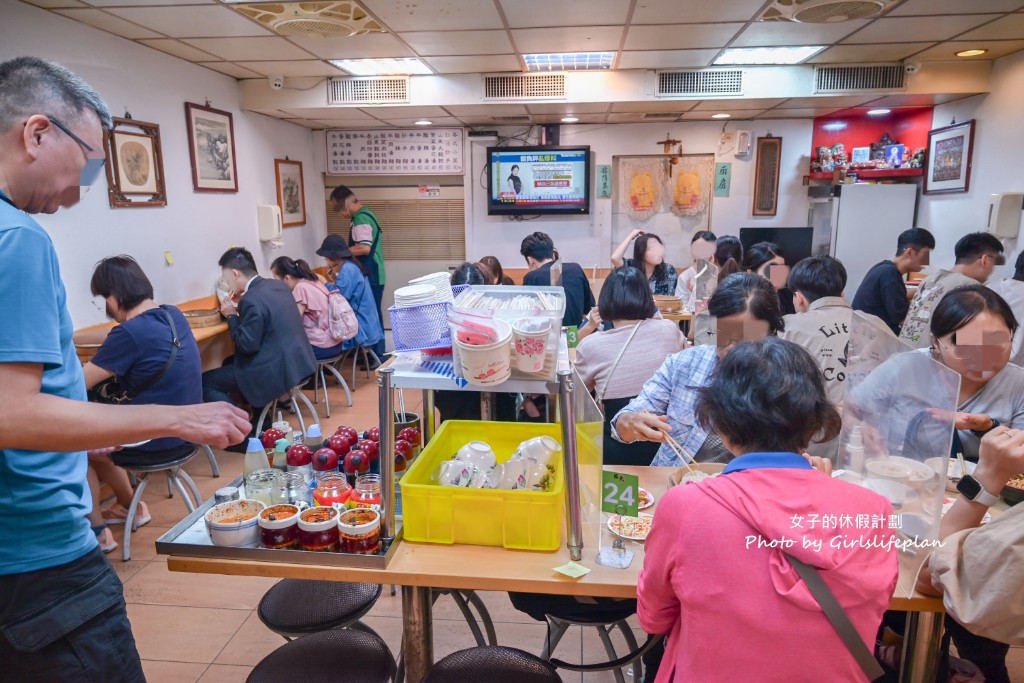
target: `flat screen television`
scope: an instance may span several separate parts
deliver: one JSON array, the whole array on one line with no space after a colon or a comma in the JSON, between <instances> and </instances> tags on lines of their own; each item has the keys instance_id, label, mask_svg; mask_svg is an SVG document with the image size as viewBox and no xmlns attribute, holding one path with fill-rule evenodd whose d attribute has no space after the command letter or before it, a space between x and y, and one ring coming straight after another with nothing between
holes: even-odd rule
<instances>
[{"instance_id":1,"label":"flat screen television","mask_svg":"<svg viewBox=\"0 0 1024 683\"><path fill-rule=\"evenodd\" d=\"M542 214L581 215L590 213L590 146L524 146L520 147L492 147L487 150L488 164L488 215L531 215Z\"/></svg>"},{"instance_id":2,"label":"flat screen television","mask_svg":"<svg viewBox=\"0 0 1024 683\"><path fill-rule=\"evenodd\" d=\"M761 242L773 242L781 247L785 255L785 261L788 266L792 267L802 259L812 256L813 252L813 228L807 227L759 228L741 228L739 237L745 252L754 244Z\"/></svg>"}]
</instances>

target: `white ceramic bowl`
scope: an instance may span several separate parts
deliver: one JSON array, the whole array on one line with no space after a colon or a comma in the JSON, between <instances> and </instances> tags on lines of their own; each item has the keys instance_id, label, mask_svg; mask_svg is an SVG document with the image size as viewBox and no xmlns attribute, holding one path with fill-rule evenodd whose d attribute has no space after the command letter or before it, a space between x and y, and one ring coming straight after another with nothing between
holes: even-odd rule
<instances>
[{"instance_id":1,"label":"white ceramic bowl","mask_svg":"<svg viewBox=\"0 0 1024 683\"><path fill-rule=\"evenodd\" d=\"M214 545L229 547L255 547L259 545L259 514L266 506L262 501L248 499L230 501L216 505L208 511L204 517L208 532ZM224 521L240 515L251 516L247 519L240 521Z\"/></svg>"}]
</instances>

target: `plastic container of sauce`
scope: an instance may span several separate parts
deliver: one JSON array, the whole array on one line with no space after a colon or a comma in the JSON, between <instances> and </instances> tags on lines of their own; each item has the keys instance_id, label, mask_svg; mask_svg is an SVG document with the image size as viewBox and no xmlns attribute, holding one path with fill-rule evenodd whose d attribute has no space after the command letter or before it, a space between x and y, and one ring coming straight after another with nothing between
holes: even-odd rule
<instances>
[{"instance_id":1,"label":"plastic container of sauce","mask_svg":"<svg viewBox=\"0 0 1024 683\"><path fill-rule=\"evenodd\" d=\"M262 510L259 517L260 537L262 546L271 549L297 549L299 545L299 531L298 524L300 512L308 506L304 503L300 505L284 504L275 505Z\"/></svg>"},{"instance_id":2,"label":"plastic container of sauce","mask_svg":"<svg viewBox=\"0 0 1024 683\"><path fill-rule=\"evenodd\" d=\"M380 533L380 513L376 510L364 508L357 508L343 512L338 520L337 526L339 534L339 548L340 552L352 554L378 554L381 548Z\"/></svg>"},{"instance_id":3,"label":"plastic container of sauce","mask_svg":"<svg viewBox=\"0 0 1024 683\"><path fill-rule=\"evenodd\" d=\"M332 507L314 507L300 513L298 522L300 546L302 550L325 552L337 552L339 536L338 521L339 510Z\"/></svg>"}]
</instances>

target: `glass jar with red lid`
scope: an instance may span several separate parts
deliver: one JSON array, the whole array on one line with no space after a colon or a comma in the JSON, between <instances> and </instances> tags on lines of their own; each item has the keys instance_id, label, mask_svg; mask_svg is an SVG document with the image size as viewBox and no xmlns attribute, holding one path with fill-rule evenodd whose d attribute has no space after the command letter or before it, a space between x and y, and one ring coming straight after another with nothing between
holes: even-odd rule
<instances>
[{"instance_id":1,"label":"glass jar with red lid","mask_svg":"<svg viewBox=\"0 0 1024 683\"><path fill-rule=\"evenodd\" d=\"M352 492L352 488L345 476L339 473L326 473L321 476L313 493L315 505L328 506L335 504L344 505L348 500Z\"/></svg>"}]
</instances>

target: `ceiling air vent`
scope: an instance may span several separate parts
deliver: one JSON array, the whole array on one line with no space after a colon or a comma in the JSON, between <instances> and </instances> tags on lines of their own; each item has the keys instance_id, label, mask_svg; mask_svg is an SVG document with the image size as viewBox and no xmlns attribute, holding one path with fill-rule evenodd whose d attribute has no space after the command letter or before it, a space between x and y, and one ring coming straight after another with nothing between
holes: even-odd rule
<instances>
[{"instance_id":1,"label":"ceiling air vent","mask_svg":"<svg viewBox=\"0 0 1024 683\"><path fill-rule=\"evenodd\" d=\"M886 64L888 65L815 66L815 93L826 93L889 90L903 90L905 86L904 82L905 70L903 64Z\"/></svg>"},{"instance_id":2,"label":"ceiling air vent","mask_svg":"<svg viewBox=\"0 0 1024 683\"><path fill-rule=\"evenodd\" d=\"M484 100L554 99L562 99L566 98L565 89L565 74L509 74L503 75L484 76Z\"/></svg>"},{"instance_id":3,"label":"ceiling air vent","mask_svg":"<svg viewBox=\"0 0 1024 683\"><path fill-rule=\"evenodd\" d=\"M825 24L870 18L878 15L889 6L895 4L900 0L776 0L761 14L760 21L778 21Z\"/></svg>"},{"instance_id":4,"label":"ceiling air vent","mask_svg":"<svg viewBox=\"0 0 1024 683\"><path fill-rule=\"evenodd\" d=\"M645 113L641 114L641 118L645 120L674 120L681 116L681 113L665 112L652 112L650 113Z\"/></svg>"},{"instance_id":5,"label":"ceiling air vent","mask_svg":"<svg viewBox=\"0 0 1024 683\"><path fill-rule=\"evenodd\" d=\"M495 122L506 123L531 123L531 117L528 115L509 115L505 116L495 116L491 117Z\"/></svg>"},{"instance_id":6,"label":"ceiling air vent","mask_svg":"<svg viewBox=\"0 0 1024 683\"><path fill-rule=\"evenodd\" d=\"M314 38L338 38L384 32L384 28L364 11L360 6L348 0L336 1L287 3L233 4L232 8L253 19L265 27L281 35Z\"/></svg>"},{"instance_id":7,"label":"ceiling air vent","mask_svg":"<svg viewBox=\"0 0 1024 683\"><path fill-rule=\"evenodd\" d=\"M346 77L329 79L327 84L328 94L328 104L334 105L343 104L372 103L405 103L409 101L408 92L408 76L397 76L395 77Z\"/></svg>"},{"instance_id":8,"label":"ceiling air vent","mask_svg":"<svg viewBox=\"0 0 1024 683\"><path fill-rule=\"evenodd\" d=\"M656 93L656 97L698 96L713 95L741 95L743 91L743 71L739 69L720 69L718 70L703 70L659 72Z\"/></svg>"}]
</instances>

